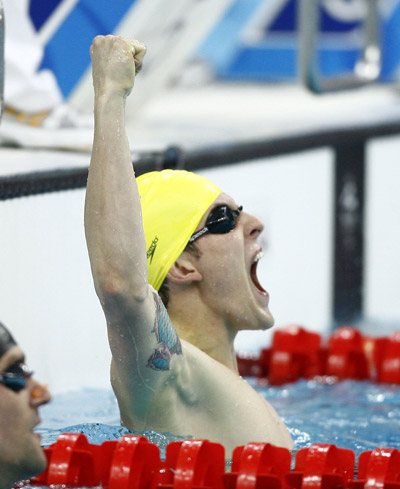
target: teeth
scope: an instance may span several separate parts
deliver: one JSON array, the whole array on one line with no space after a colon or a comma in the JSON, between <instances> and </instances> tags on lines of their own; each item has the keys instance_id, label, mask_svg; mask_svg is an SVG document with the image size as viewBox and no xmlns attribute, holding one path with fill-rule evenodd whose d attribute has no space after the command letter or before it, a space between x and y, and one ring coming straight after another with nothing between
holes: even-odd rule
<instances>
[{"instance_id":1,"label":"teeth","mask_svg":"<svg viewBox=\"0 0 400 489\"><path fill-rule=\"evenodd\" d=\"M261 250L255 257L253 260L253 263L256 263L263 258L264 254Z\"/></svg>"}]
</instances>

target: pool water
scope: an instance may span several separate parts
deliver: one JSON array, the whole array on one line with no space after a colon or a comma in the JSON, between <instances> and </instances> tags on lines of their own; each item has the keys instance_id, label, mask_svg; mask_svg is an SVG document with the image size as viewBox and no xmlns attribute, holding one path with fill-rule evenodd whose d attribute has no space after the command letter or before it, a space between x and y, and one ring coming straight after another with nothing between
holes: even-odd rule
<instances>
[{"instance_id":1,"label":"pool water","mask_svg":"<svg viewBox=\"0 0 400 489\"><path fill-rule=\"evenodd\" d=\"M352 449L357 457L363 451L382 446L400 449L400 386L381 384L364 381L321 382L301 380L295 383L277 387L258 385L255 378L246 379L274 406L290 430L295 446L295 450L310 446L314 443L332 443L339 447ZM52 402L41 410L42 423L38 430L42 436L42 443L45 447L54 442L62 432L78 432L86 435L90 443L100 444L107 439L115 440L128 433L143 434L153 443L159 445L163 457L167 444L172 441L184 439L169 434L150 432L132 432L120 426L118 407L112 390L87 390L55 396Z\"/></svg>"},{"instance_id":2,"label":"pool water","mask_svg":"<svg viewBox=\"0 0 400 489\"><path fill-rule=\"evenodd\" d=\"M348 448L354 451L357 457L363 451L373 449L380 446L400 448L400 386L377 384L366 381L344 381L330 384L313 381L300 380L296 383L277 388L269 387L258 389L274 406L283 418L291 433L295 444L295 450L317 443L331 443L339 447Z\"/></svg>"}]
</instances>

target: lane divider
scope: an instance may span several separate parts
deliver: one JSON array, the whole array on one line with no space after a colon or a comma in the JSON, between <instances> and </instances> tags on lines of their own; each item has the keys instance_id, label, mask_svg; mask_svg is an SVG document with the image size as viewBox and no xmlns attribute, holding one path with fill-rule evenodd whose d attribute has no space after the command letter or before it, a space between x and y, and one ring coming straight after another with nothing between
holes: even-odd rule
<instances>
[{"instance_id":1,"label":"lane divider","mask_svg":"<svg viewBox=\"0 0 400 489\"><path fill-rule=\"evenodd\" d=\"M191 440L172 442L166 446L166 460L161 460L159 447L142 436L124 435L117 441L106 441L99 445L90 444L84 434L63 433L55 443L44 450L48 461L48 467L43 473L25 483L31 486L94 487L101 486L106 489L317 489L370 489L374 488L389 489L400 489L400 451L393 448L379 448L361 453L358 460L358 475L355 479L356 456L352 450L337 447L332 444L317 444L298 450L295 456L295 467L291 470L292 456L290 450L265 443L249 443L233 450L231 472L225 472L225 451L223 445L205 440Z\"/></svg>"},{"instance_id":2,"label":"lane divider","mask_svg":"<svg viewBox=\"0 0 400 489\"><path fill-rule=\"evenodd\" d=\"M271 385L280 385L284 383L293 382L303 378L309 379L321 376L330 376L340 380L348 379L363 380L370 380L378 382L400 384L400 330L387 337L379 337L375 338L363 335L355 328L343 326L337 329L324 343L320 334L308 331L303 327L296 325L292 325L274 332L271 348L263 349L258 356L238 356L239 373L243 376L255 376L262 380L266 380Z\"/></svg>"}]
</instances>

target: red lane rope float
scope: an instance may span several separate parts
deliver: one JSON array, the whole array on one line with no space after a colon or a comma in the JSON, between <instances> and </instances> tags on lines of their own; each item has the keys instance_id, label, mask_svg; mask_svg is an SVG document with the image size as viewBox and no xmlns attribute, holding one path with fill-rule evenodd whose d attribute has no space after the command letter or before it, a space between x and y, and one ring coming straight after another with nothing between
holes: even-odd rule
<instances>
[{"instance_id":1,"label":"red lane rope float","mask_svg":"<svg viewBox=\"0 0 400 489\"><path fill-rule=\"evenodd\" d=\"M400 453L398 449L384 448L377 448L372 451L362 452L359 458L358 471L358 477L356 481L352 481L349 486L352 489L366 489L379 488L396 489L400 488Z\"/></svg>"},{"instance_id":2,"label":"red lane rope float","mask_svg":"<svg viewBox=\"0 0 400 489\"><path fill-rule=\"evenodd\" d=\"M266 443L249 443L247 445L235 448L233 452L231 472L224 474L224 479L225 489L256 489L259 487L285 487L285 475L290 472L291 460L291 455L288 449L274 446Z\"/></svg>"},{"instance_id":3,"label":"red lane rope float","mask_svg":"<svg viewBox=\"0 0 400 489\"><path fill-rule=\"evenodd\" d=\"M355 459L355 453L351 450L337 447L331 444L316 444L309 448L300 449L296 455L296 463L294 471L286 475L286 479L290 487L301 489L334 488L348 487L349 480L354 479Z\"/></svg>"},{"instance_id":4,"label":"red lane rope float","mask_svg":"<svg viewBox=\"0 0 400 489\"><path fill-rule=\"evenodd\" d=\"M321 336L316 333L312 333L307 331L303 328L292 326L284 330L279 330L274 333L269 369L269 380L271 384L281 384L282 382L295 381L301 378L311 378L317 375L324 369L325 361L325 356L321 354Z\"/></svg>"},{"instance_id":5,"label":"red lane rope float","mask_svg":"<svg viewBox=\"0 0 400 489\"><path fill-rule=\"evenodd\" d=\"M332 334L328 340L326 370L327 375L335 376L339 379L346 379L365 380L369 378L369 372L366 354L364 350L364 339L360 332L353 328L348 327L338 329Z\"/></svg>"},{"instance_id":6,"label":"red lane rope float","mask_svg":"<svg viewBox=\"0 0 400 489\"><path fill-rule=\"evenodd\" d=\"M375 338L364 336L356 329L344 326L337 329L328 339L325 346L319 333L310 332L298 325L291 325L276 331L273 336L271 348L263 349L259 356L245 357L238 355L238 361L239 373L244 376L257 376L261 381L267 380L270 385L280 385L284 383L293 382L303 378L309 379L321 376L329 376L334 377L338 380L350 379L359 380L372 380L378 382L400 384L400 332L395 332L391 336Z\"/></svg>"},{"instance_id":7,"label":"red lane rope float","mask_svg":"<svg viewBox=\"0 0 400 489\"><path fill-rule=\"evenodd\" d=\"M48 461L47 470L31 481L36 485L64 485L70 487L89 486L87 487L99 485L100 479L95 469L95 464L94 460L98 458L99 446L89 444L86 437L82 434L68 433L60 435L55 444L44 450Z\"/></svg>"},{"instance_id":8,"label":"red lane rope float","mask_svg":"<svg viewBox=\"0 0 400 489\"><path fill-rule=\"evenodd\" d=\"M400 332L396 332L388 338L381 339L379 346L379 351L377 351L377 380L380 382L393 383L400 384Z\"/></svg>"},{"instance_id":9,"label":"red lane rope float","mask_svg":"<svg viewBox=\"0 0 400 489\"><path fill-rule=\"evenodd\" d=\"M113 449L111 464L109 472L109 479L105 482L104 486L109 489L121 489L142 488L149 487L153 479L160 471L161 464L159 448L155 444L149 443L145 437L141 436L129 436L125 435L117 442L113 445Z\"/></svg>"},{"instance_id":10,"label":"red lane rope float","mask_svg":"<svg viewBox=\"0 0 400 489\"><path fill-rule=\"evenodd\" d=\"M157 480L156 487L161 488L188 489L194 488L223 489L223 476L225 469L225 451L222 445L205 440L189 440L182 442L173 442L168 445L166 451L166 458L165 469L161 474Z\"/></svg>"},{"instance_id":11,"label":"red lane rope float","mask_svg":"<svg viewBox=\"0 0 400 489\"><path fill-rule=\"evenodd\" d=\"M106 441L99 445L91 445L83 434L65 433L52 445L44 450L48 460L48 467L43 473L27 482L31 486L61 485L66 488L102 486L106 489L296 489L400 489L400 451L393 448L379 448L361 453L358 462L358 478L354 479L356 460L355 453L349 449L339 448L331 444L315 444L308 448L301 449L296 453L294 470L290 469L292 456L290 450L265 443L252 443L234 448L231 472L225 474L225 451L222 445L205 440L190 440L169 443L166 450L166 461L161 461L159 448L144 437L126 435L117 441Z\"/></svg>"}]
</instances>

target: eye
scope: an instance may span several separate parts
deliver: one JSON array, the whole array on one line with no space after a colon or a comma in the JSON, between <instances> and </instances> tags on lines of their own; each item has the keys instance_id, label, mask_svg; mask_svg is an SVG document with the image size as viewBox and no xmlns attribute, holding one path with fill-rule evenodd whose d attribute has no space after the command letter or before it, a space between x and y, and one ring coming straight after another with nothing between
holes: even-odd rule
<instances>
[{"instance_id":1,"label":"eye","mask_svg":"<svg viewBox=\"0 0 400 489\"><path fill-rule=\"evenodd\" d=\"M211 211L207 218L207 224L217 221L224 217L225 217L226 213L227 206L218 206Z\"/></svg>"},{"instance_id":2,"label":"eye","mask_svg":"<svg viewBox=\"0 0 400 489\"><path fill-rule=\"evenodd\" d=\"M22 362L17 362L15 363L6 369L5 373L10 373L23 376L27 371L28 369L26 365Z\"/></svg>"}]
</instances>

